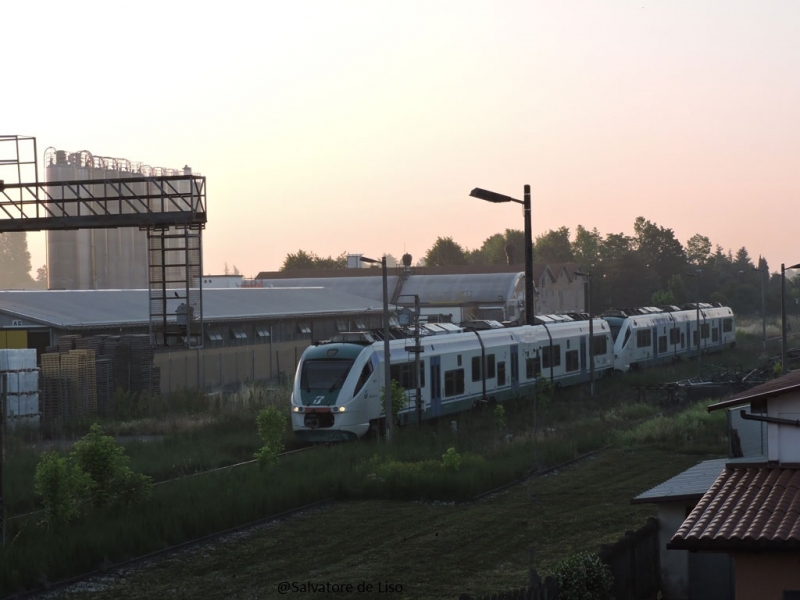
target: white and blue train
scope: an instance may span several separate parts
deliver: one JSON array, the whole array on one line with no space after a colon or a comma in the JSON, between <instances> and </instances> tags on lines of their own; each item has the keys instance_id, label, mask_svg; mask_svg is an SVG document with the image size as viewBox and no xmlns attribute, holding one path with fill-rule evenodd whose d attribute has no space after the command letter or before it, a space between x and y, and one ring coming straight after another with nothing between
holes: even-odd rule
<instances>
[{"instance_id":1,"label":"white and blue train","mask_svg":"<svg viewBox=\"0 0 800 600\"><path fill-rule=\"evenodd\" d=\"M415 341L409 337L389 341L391 378L406 390L408 401L399 416L401 423L415 422L418 410L424 420L467 410L483 402L501 401L524 392L542 376L561 387L589 381L591 369L590 351L594 360L594 378L599 378L614 370L625 371L703 352L720 351L735 344L734 313L727 307L699 304L683 310L673 307L620 311L592 320L592 339L589 340L590 320L565 316L537 316L537 325L467 331L455 326L425 326L417 352L410 351ZM384 344L365 332L340 335L307 348L299 361L291 399L292 427L299 439L321 442L355 439L380 430L384 417L381 399L384 380ZM419 381L413 376L417 364ZM421 393L416 399L417 382Z\"/></svg>"}]
</instances>

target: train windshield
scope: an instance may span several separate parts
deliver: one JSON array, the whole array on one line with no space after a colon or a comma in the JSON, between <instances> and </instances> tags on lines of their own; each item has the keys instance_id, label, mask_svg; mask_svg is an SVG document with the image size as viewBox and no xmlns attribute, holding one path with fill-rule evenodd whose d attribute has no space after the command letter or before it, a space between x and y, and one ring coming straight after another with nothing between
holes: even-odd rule
<instances>
[{"instance_id":1,"label":"train windshield","mask_svg":"<svg viewBox=\"0 0 800 600\"><path fill-rule=\"evenodd\" d=\"M351 368L354 361L346 359L322 359L320 360L307 360L304 362L301 374L301 388L309 391L313 389L326 390L331 391L342 386Z\"/></svg>"}]
</instances>

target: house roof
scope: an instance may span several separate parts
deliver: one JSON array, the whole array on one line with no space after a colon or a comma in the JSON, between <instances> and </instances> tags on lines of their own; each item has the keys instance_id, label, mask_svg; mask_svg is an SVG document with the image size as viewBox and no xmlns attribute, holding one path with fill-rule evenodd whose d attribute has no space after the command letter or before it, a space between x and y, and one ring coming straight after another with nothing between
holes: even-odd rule
<instances>
[{"instance_id":1,"label":"house roof","mask_svg":"<svg viewBox=\"0 0 800 600\"><path fill-rule=\"evenodd\" d=\"M667 547L671 549L706 550L718 551L785 550L800 551L800 468L769 466L738 466L729 465L719 476L678 530Z\"/></svg>"},{"instance_id":2,"label":"house roof","mask_svg":"<svg viewBox=\"0 0 800 600\"><path fill-rule=\"evenodd\" d=\"M0 291L0 312L52 326L65 328L98 327L144 324L149 323L149 290L40 290L36 291ZM319 287L315 288L253 288L203 289L203 317L204 321L268 318L305 317L342 314L360 314L383 311L381 303L371 299ZM168 298L167 311L173 314L182 300Z\"/></svg>"},{"instance_id":3,"label":"house roof","mask_svg":"<svg viewBox=\"0 0 800 600\"><path fill-rule=\"evenodd\" d=\"M800 390L800 370L795 370L777 378L741 392L724 401L708 406L707 410L710 412L716 410L728 408L760 400L764 400Z\"/></svg>"},{"instance_id":4,"label":"house roof","mask_svg":"<svg viewBox=\"0 0 800 600\"><path fill-rule=\"evenodd\" d=\"M727 459L723 458L704 461L669 479L632 499L632 503L658 503L685 500L698 500L706 493L725 467Z\"/></svg>"}]
</instances>

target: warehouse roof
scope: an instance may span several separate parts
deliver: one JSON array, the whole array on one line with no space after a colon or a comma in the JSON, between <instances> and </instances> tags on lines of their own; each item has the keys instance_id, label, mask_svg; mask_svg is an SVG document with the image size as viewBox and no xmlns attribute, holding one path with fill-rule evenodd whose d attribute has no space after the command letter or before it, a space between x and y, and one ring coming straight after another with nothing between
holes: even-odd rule
<instances>
[{"instance_id":1,"label":"warehouse roof","mask_svg":"<svg viewBox=\"0 0 800 600\"><path fill-rule=\"evenodd\" d=\"M28 320L51 326L67 328L109 326L121 324L145 324L149 322L149 290L39 290L35 291L0 291L0 311L16 318ZM320 287L256 288L208 289L203 291L203 317L204 321L266 318L280 318L376 312L382 312L382 304L375 300ZM167 312L173 314L182 300L169 298Z\"/></svg>"}]
</instances>

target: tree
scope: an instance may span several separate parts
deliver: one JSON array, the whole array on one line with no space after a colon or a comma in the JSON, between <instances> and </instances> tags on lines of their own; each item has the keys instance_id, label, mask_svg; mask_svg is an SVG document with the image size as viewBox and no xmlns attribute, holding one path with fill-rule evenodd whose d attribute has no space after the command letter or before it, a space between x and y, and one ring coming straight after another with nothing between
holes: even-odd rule
<instances>
[{"instance_id":1,"label":"tree","mask_svg":"<svg viewBox=\"0 0 800 600\"><path fill-rule=\"evenodd\" d=\"M467 264L465 250L450 237L439 237L431 248L427 252L424 258L426 266L458 266Z\"/></svg>"},{"instance_id":2,"label":"tree","mask_svg":"<svg viewBox=\"0 0 800 600\"><path fill-rule=\"evenodd\" d=\"M602 237L596 228L590 231L586 229L581 225L578 225L576 230L575 239L572 245L572 254L575 260L584 269L590 271L594 269L601 256L601 247L603 243Z\"/></svg>"},{"instance_id":3,"label":"tree","mask_svg":"<svg viewBox=\"0 0 800 600\"><path fill-rule=\"evenodd\" d=\"M541 262L553 263L566 262L570 262L574 260L571 246L569 238L569 228L563 226L556 230L551 230L544 234L536 237L534 246L537 259Z\"/></svg>"},{"instance_id":4,"label":"tree","mask_svg":"<svg viewBox=\"0 0 800 600\"><path fill-rule=\"evenodd\" d=\"M497 233L486 239L480 248L467 253L468 264L476 265L519 265L524 264L525 256L525 249L524 234L521 230L507 229L504 234Z\"/></svg>"},{"instance_id":5,"label":"tree","mask_svg":"<svg viewBox=\"0 0 800 600\"><path fill-rule=\"evenodd\" d=\"M295 254L287 254L280 271L297 270L322 269L343 269L347 267L346 251L335 258L330 257L325 258L321 258L312 252L308 253L301 249Z\"/></svg>"},{"instance_id":6,"label":"tree","mask_svg":"<svg viewBox=\"0 0 800 600\"><path fill-rule=\"evenodd\" d=\"M682 245L675 237L673 230L658 226L640 216L635 219L634 226L635 236L633 241L637 251L641 256L646 268L653 270L658 276L658 284L661 289L667 288L669 279L673 274L683 271L686 267L687 259Z\"/></svg>"},{"instance_id":7,"label":"tree","mask_svg":"<svg viewBox=\"0 0 800 600\"><path fill-rule=\"evenodd\" d=\"M0 233L0 263L2 267L0 271L0 287L7 288L30 288L33 282L29 273L31 269L31 257L28 248L26 234L22 232L12 232L8 233Z\"/></svg>"},{"instance_id":8,"label":"tree","mask_svg":"<svg viewBox=\"0 0 800 600\"><path fill-rule=\"evenodd\" d=\"M701 267L709 260L711 253L711 243L708 237L698 234L693 235L687 242L686 249L686 254L688 262L694 266Z\"/></svg>"},{"instance_id":9,"label":"tree","mask_svg":"<svg viewBox=\"0 0 800 600\"><path fill-rule=\"evenodd\" d=\"M37 271L36 281L40 283L47 284L47 278L48 274L47 265L45 264L38 268Z\"/></svg>"}]
</instances>

